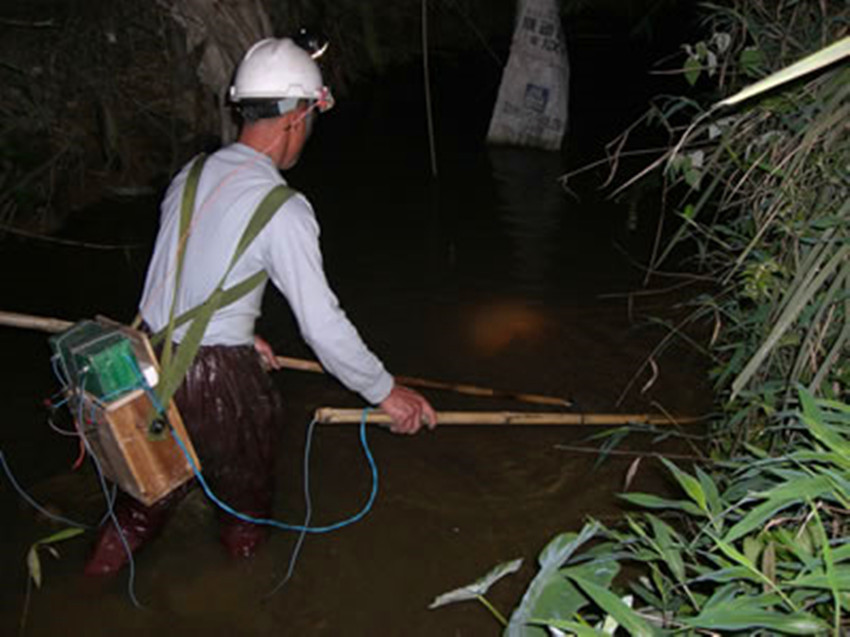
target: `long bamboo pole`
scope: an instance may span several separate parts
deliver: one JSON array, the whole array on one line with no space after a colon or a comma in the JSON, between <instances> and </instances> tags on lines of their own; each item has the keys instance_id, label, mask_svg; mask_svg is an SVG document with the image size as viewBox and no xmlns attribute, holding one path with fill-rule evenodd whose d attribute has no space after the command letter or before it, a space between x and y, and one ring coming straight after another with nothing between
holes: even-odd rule
<instances>
[{"instance_id":1,"label":"long bamboo pole","mask_svg":"<svg viewBox=\"0 0 850 637\"><path fill-rule=\"evenodd\" d=\"M457 384L409 376L395 376L396 380L402 385L448 391L469 395L516 400L517 401L563 407L569 407L573 404L568 400L557 397L515 392L465 384ZM319 373L324 373L324 369L317 362L281 356L277 356L277 361L286 368Z\"/></svg>"},{"instance_id":2,"label":"long bamboo pole","mask_svg":"<svg viewBox=\"0 0 850 637\"><path fill-rule=\"evenodd\" d=\"M462 394L513 400L523 402L548 405L567 408L572 405L571 401L558 397L514 392L466 384L459 384L409 376L395 376L399 383L408 386L448 391ZM60 332L70 328L74 324L66 320L0 311L0 325L32 329L49 332ZM326 373L321 365L315 361L277 355L277 360L284 368L315 373Z\"/></svg>"},{"instance_id":3,"label":"long bamboo pole","mask_svg":"<svg viewBox=\"0 0 850 637\"><path fill-rule=\"evenodd\" d=\"M631 424L664 425L694 424L705 420L697 417L669 417L646 414L593 414L549 412L480 411L437 411L437 424L441 426L450 425L505 425L603 426ZM315 420L321 424L347 424L360 423L363 418L363 409L321 407L315 411ZM388 424L392 421L387 414L381 411L370 411L366 416L366 422L370 424Z\"/></svg>"}]
</instances>

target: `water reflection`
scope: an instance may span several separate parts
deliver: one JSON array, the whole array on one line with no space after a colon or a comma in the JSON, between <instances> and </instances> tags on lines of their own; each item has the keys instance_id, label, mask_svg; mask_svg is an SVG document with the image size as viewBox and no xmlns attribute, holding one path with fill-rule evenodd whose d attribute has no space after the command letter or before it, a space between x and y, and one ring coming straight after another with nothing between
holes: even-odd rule
<instances>
[{"instance_id":1,"label":"water reflection","mask_svg":"<svg viewBox=\"0 0 850 637\"><path fill-rule=\"evenodd\" d=\"M551 272L558 243L558 236L566 209L566 195L557 180L564 172L563 161L560 153L514 147L500 147L490 146L487 151L498 198L497 209L505 234L512 243L513 268L512 275L519 281L532 286L541 285Z\"/></svg>"}]
</instances>

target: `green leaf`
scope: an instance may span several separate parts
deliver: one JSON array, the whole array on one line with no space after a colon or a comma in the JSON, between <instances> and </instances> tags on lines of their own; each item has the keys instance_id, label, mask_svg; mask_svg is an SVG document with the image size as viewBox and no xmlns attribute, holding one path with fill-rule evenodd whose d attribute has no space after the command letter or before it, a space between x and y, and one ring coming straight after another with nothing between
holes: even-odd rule
<instances>
[{"instance_id":1,"label":"green leaf","mask_svg":"<svg viewBox=\"0 0 850 637\"><path fill-rule=\"evenodd\" d=\"M837 429L826 424L826 418L824 413L817 404L813 396L806 389L801 388L799 392L802 409L802 419L813 435L831 450L846 458L850 456L850 442L839 434Z\"/></svg>"},{"instance_id":2,"label":"green leaf","mask_svg":"<svg viewBox=\"0 0 850 637\"><path fill-rule=\"evenodd\" d=\"M709 514L712 516L714 522L715 530L720 531L723 525L723 521L722 514L724 509L724 505L719 493L717 486L712 478L697 466L695 469L697 477L705 495Z\"/></svg>"},{"instance_id":3,"label":"green leaf","mask_svg":"<svg viewBox=\"0 0 850 637\"><path fill-rule=\"evenodd\" d=\"M705 517L706 513L690 501L672 500L659 497L651 494L641 493L630 493L628 494L619 494L619 497L627 501L640 506L653 509L673 509L680 510L695 516Z\"/></svg>"},{"instance_id":4,"label":"green leaf","mask_svg":"<svg viewBox=\"0 0 850 637\"><path fill-rule=\"evenodd\" d=\"M724 541L732 542L760 527L769 519L781 510L789 506L802 504L807 498L813 500L833 490L833 484L827 476L815 476L784 483L758 495L768 497L764 502L755 507L727 532Z\"/></svg>"},{"instance_id":5,"label":"green leaf","mask_svg":"<svg viewBox=\"0 0 850 637\"><path fill-rule=\"evenodd\" d=\"M674 476L685 491L697 504L701 510L707 513L708 508L705 494L699 481L690 475L681 470L673 463L662 456L661 460L674 475Z\"/></svg>"},{"instance_id":6,"label":"green leaf","mask_svg":"<svg viewBox=\"0 0 850 637\"><path fill-rule=\"evenodd\" d=\"M761 50L755 47L747 47L740 54L739 62L743 72L752 77L758 77L762 76L765 65L765 60L764 55Z\"/></svg>"},{"instance_id":7,"label":"green leaf","mask_svg":"<svg viewBox=\"0 0 850 637\"><path fill-rule=\"evenodd\" d=\"M663 559L670 569L677 581L683 582L685 578L685 568L681 554L674 541L675 531L658 518L650 514L647 514L654 531L655 541L661 553Z\"/></svg>"},{"instance_id":8,"label":"green leaf","mask_svg":"<svg viewBox=\"0 0 850 637\"><path fill-rule=\"evenodd\" d=\"M780 587L768 578L757 568L755 564L733 546L732 544L728 543L717 537L712 536L712 539L720 550L730 559L736 562L750 571L757 578L779 596L785 604L794 611L798 611L792 600L787 597L783 592Z\"/></svg>"},{"instance_id":9,"label":"green leaf","mask_svg":"<svg viewBox=\"0 0 850 637\"><path fill-rule=\"evenodd\" d=\"M833 550L833 558L836 563L849 559L850 559L850 541L834 549Z\"/></svg>"},{"instance_id":10,"label":"green leaf","mask_svg":"<svg viewBox=\"0 0 850 637\"><path fill-rule=\"evenodd\" d=\"M702 176L702 171L696 168L690 167L685 170L684 173L685 182L694 190L699 190L701 182Z\"/></svg>"},{"instance_id":11,"label":"green leaf","mask_svg":"<svg viewBox=\"0 0 850 637\"><path fill-rule=\"evenodd\" d=\"M59 531L51 535L41 539L36 542L35 545L45 545L73 538L80 535L85 532L85 529L77 527L71 527Z\"/></svg>"},{"instance_id":12,"label":"green leaf","mask_svg":"<svg viewBox=\"0 0 850 637\"><path fill-rule=\"evenodd\" d=\"M434 609L452 603L463 601L475 600L486 594L490 587L502 578L519 570L523 561L522 559L517 559L497 565L481 578L470 584L453 590L437 597L427 608Z\"/></svg>"},{"instance_id":13,"label":"green leaf","mask_svg":"<svg viewBox=\"0 0 850 637\"><path fill-rule=\"evenodd\" d=\"M740 631L750 631L761 628L797 635L821 634L827 627L815 617L807 613L784 614L772 609L762 608L749 598L743 596L734 601L704 609L697 617L682 619L683 623L694 628L713 630Z\"/></svg>"},{"instance_id":14,"label":"green leaf","mask_svg":"<svg viewBox=\"0 0 850 637\"><path fill-rule=\"evenodd\" d=\"M544 628L527 625L531 617L549 617L571 620L575 609L584 603L580 592L559 572L560 567L571 557L576 550L595 536L600 529L600 524L593 522L585 525L578 534L572 533L561 534L552 540L541 553L539 559L540 570L527 589L520 603L514 610L504 633L504 637L525 637L538 636L543 637L547 634Z\"/></svg>"},{"instance_id":15,"label":"green leaf","mask_svg":"<svg viewBox=\"0 0 850 637\"><path fill-rule=\"evenodd\" d=\"M609 559L598 557L596 559L576 565L567 567L560 570L561 576L577 576L600 585L607 586L611 583L621 568L615 559Z\"/></svg>"},{"instance_id":16,"label":"green leaf","mask_svg":"<svg viewBox=\"0 0 850 637\"><path fill-rule=\"evenodd\" d=\"M37 588L40 588L42 580L42 575L40 559L38 553L38 548L36 543L30 547L27 556L27 563L29 575Z\"/></svg>"},{"instance_id":17,"label":"green leaf","mask_svg":"<svg viewBox=\"0 0 850 637\"><path fill-rule=\"evenodd\" d=\"M574 582L603 610L615 618L619 624L623 627L632 635L638 637L650 637L657 634L654 628L650 625L631 608L624 603L619 597L607 589L580 577L573 576L569 578Z\"/></svg>"},{"instance_id":18,"label":"green leaf","mask_svg":"<svg viewBox=\"0 0 850 637\"><path fill-rule=\"evenodd\" d=\"M810 504L813 515L812 519L814 523L812 526L814 534L818 537L821 548L821 555L823 559L828 584L833 595L835 606L834 630L835 634L839 634L841 621L839 613L840 613L842 586L840 582L838 573L829 543L829 539L817 509L813 504Z\"/></svg>"},{"instance_id":19,"label":"green leaf","mask_svg":"<svg viewBox=\"0 0 850 637\"><path fill-rule=\"evenodd\" d=\"M739 590L739 586L730 583L716 588L710 598L703 604L703 612L716 608L721 608L727 603L734 599L737 591Z\"/></svg>"},{"instance_id":20,"label":"green leaf","mask_svg":"<svg viewBox=\"0 0 850 637\"><path fill-rule=\"evenodd\" d=\"M806 574L785 582L787 586L795 588L807 588L832 590L833 586L838 590L845 592L850 592L850 566L835 565L832 581L825 570Z\"/></svg>"},{"instance_id":21,"label":"green leaf","mask_svg":"<svg viewBox=\"0 0 850 637\"><path fill-rule=\"evenodd\" d=\"M756 538L748 535L744 540L743 546L744 554L750 562L756 563L764 545L761 541Z\"/></svg>"},{"instance_id":22,"label":"green leaf","mask_svg":"<svg viewBox=\"0 0 850 637\"><path fill-rule=\"evenodd\" d=\"M793 534L786 529L780 527L773 531L773 536L783 549L791 553L803 566L807 570L811 571L817 568L818 561L800 542L797 534ZM808 537L805 533L803 534Z\"/></svg>"},{"instance_id":23,"label":"green leaf","mask_svg":"<svg viewBox=\"0 0 850 637\"><path fill-rule=\"evenodd\" d=\"M608 637L605 632L584 625L577 622L560 619L535 619L528 620L530 624L553 627L562 630L570 631L578 637Z\"/></svg>"},{"instance_id":24,"label":"green leaf","mask_svg":"<svg viewBox=\"0 0 850 637\"><path fill-rule=\"evenodd\" d=\"M683 69L685 78L691 86L695 85L698 79L702 69L702 64L697 57L689 57L686 61Z\"/></svg>"},{"instance_id":25,"label":"green leaf","mask_svg":"<svg viewBox=\"0 0 850 637\"><path fill-rule=\"evenodd\" d=\"M52 552L56 556L55 550L48 545L75 537L85 532L84 529L77 527L69 527L56 532L33 543L28 551L26 561L30 577L35 584L37 588L41 588L42 578L42 574L41 561L38 552L39 547L43 546Z\"/></svg>"},{"instance_id":26,"label":"green leaf","mask_svg":"<svg viewBox=\"0 0 850 637\"><path fill-rule=\"evenodd\" d=\"M760 583L761 579L755 575L752 571L743 566L730 566L711 571L707 570L694 580L697 581L711 581L729 583L744 580L752 582Z\"/></svg>"}]
</instances>

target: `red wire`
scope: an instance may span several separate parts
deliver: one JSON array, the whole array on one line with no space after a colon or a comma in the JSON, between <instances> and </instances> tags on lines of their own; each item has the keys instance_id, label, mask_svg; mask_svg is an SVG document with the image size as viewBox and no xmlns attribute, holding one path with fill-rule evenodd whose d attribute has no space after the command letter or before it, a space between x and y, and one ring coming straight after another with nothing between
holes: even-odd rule
<instances>
[{"instance_id":1,"label":"red wire","mask_svg":"<svg viewBox=\"0 0 850 637\"><path fill-rule=\"evenodd\" d=\"M81 466L86 454L86 447L83 433L81 428L75 419L75 424L77 424L78 435L79 445L79 450L78 457L72 465L71 470L77 470Z\"/></svg>"}]
</instances>

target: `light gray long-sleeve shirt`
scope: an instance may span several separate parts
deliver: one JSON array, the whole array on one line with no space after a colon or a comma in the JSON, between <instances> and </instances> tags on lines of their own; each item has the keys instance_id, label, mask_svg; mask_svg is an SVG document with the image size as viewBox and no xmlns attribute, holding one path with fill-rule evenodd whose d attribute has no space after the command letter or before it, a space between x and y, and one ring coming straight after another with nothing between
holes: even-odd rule
<instances>
[{"instance_id":1,"label":"light gray long-sleeve shirt","mask_svg":"<svg viewBox=\"0 0 850 637\"><path fill-rule=\"evenodd\" d=\"M287 299L296 319L303 338L314 351L324 368L350 389L374 404L381 402L391 391L394 381L379 359L368 349L340 306L325 277L319 243L319 226L312 207L304 196L296 194L285 202L235 265L224 285L229 287L263 269ZM183 274L176 305L176 315L203 303L218 284L228 267L238 241L259 203L274 186L286 183L270 158L245 145L237 143L220 150L208 158L199 181L194 214L186 246ZM162 329L168 322L174 292L181 203L191 161L175 178L168 189L161 207L160 227L140 303L141 316L154 331ZM253 344L254 324L261 311L261 303L265 285L261 285L237 301L215 313L204 335L202 345L234 345ZM184 326L175 330L174 340L180 341L188 327Z\"/></svg>"}]
</instances>

